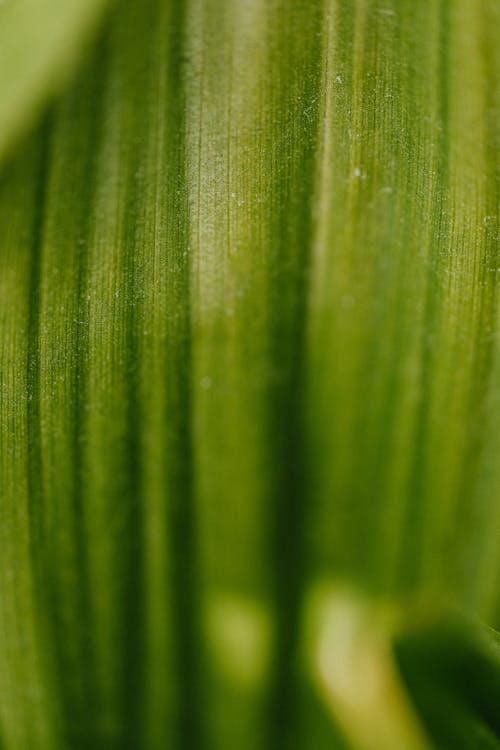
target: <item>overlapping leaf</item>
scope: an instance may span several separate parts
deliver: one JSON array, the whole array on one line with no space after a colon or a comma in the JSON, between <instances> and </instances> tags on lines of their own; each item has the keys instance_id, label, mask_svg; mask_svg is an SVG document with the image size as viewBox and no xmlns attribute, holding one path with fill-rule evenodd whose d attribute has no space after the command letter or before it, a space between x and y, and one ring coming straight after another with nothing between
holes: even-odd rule
<instances>
[{"instance_id":1,"label":"overlapping leaf","mask_svg":"<svg viewBox=\"0 0 500 750\"><path fill-rule=\"evenodd\" d=\"M40 113L48 97L54 94L69 77L79 56L110 0L3 0L0 4L0 160L8 150L31 125L36 115Z\"/></svg>"}]
</instances>

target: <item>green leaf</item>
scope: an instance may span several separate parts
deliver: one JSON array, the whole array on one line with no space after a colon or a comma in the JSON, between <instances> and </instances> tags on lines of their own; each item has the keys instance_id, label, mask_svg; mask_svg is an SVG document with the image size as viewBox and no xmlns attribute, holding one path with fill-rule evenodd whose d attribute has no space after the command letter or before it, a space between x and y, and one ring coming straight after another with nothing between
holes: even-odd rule
<instances>
[{"instance_id":1,"label":"green leaf","mask_svg":"<svg viewBox=\"0 0 500 750\"><path fill-rule=\"evenodd\" d=\"M3 0L0 4L0 160L29 128L49 96L57 92L68 78L80 53L109 0Z\"/></svg>"},{"instance_id":2,"label":"green leaf","mask_svg":"<svg viewBox=\"0 0 500 750\"><path fill-rule=\"evenodd\" d=\"M345 748L343 709L330 714L319 701L300 655L316 643L303 629L303 610L320 580L346 580L375 598L429 590L492 625L500 623L499 538L498 534L500 381L498 235L499 10L494 0L432 0L427 1L265 0L121 0L69 89L56 100L37 131L16 150L0 177L0 742L7 750L113 748ZM421 750L421 731L406 725L436 727L425 699L430 682L411 667L421 641L400 653L410 689L396 689L396 711L388 710L387 741ZM23 70L37 71L14 117L39 108L49 75L33 53L23 57ZM456 712L447 660L440 657L442 636L433 629L424 657ZM75 3L74 40L98 5ZM364 715L362 684L350 692L355 717ZM45 50L57 68L64 47L51 43ZM349 731L353 750L363 750L364 739Z\"/></svg>"}]
</instances>

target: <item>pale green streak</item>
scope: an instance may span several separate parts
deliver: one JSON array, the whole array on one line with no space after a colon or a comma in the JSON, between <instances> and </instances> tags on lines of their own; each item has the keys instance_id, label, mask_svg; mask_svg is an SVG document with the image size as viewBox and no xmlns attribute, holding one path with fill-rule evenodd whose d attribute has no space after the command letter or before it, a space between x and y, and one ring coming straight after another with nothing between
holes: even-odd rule
<instances>
[{"instance_id":1,"label":"pale green streak","mask_svg":"<svg viewBox=\"0 0 500 750\"><path fill-rule=\"evenodd\" d=\"M265 132L267 51L266 42L267 12L264 3L257 2L245 9L242 3L193 2L189 8L186 37L191 64L187 80L188 132L187 186L191 197L190 232L192 325L193 459L200 569L198 583L206 636L207 670L202 693L202 708L210 742L214 747L237 746L244 750L266 746L263 696L270 690L270 653L251 657L263 661L256 680L240 680L245 669L238 655L224 656L236 634L227 633L223 639L219 612L225 602L250 635L250 644L260 643L259 622L269 632L272 618L269 560L270 497L267 446L268 319L266 247L270 230L264 218L269 197L269 183L264 174L265 153L261 138ZM225 666L229 658L236 663L231 671ZM258 611L257 623L248 612ZM250 605L240 607L241 598Z\"/></svg>"},{"instance_id":2,"label":"pale green streak","mask_svg":"<svg viewBox=\"0 0 500 750\"><path fill-rule=\"evenodd\" d=\"M300 395L297 384L301 368L302 305L307 259L313 162L311 155L316 136L322 3L218 2L203 0L190 4L186 34L188 59L187 96L188 165L187 185L191 200L190 220L194 471L199 555L199 583L201 604L206 623L208 664L204 682L203 703L209 746L245 748L286 747L293 742L297 611L300 586L300 486L294 480L300 469ZM253 653L231 656L231 645L243 637ZM245 664L249 658L258 667L251 678ZM220 612L227 612L226 628L222 626Z\"/></svg>"}]
</instances>

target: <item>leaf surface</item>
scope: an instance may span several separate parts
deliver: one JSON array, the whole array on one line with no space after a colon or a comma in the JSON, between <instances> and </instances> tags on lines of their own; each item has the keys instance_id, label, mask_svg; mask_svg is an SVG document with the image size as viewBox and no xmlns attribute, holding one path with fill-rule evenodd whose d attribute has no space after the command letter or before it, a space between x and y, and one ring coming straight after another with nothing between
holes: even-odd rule
<instances>
[{"instance_id":1,"label":"leaf surface","mask_svg":"<svg viewBox=\"0 0 500 750\"><path fill-rule=\"evenodd\" d=\"M492 0L431 0L427 3L324 0L310 1L122 0L74 83L2 171L0 190L0 605L0 740L7 750L69 748L345 748L300 658L304 648L303 609L318 580L346 580L377 598L422 590L433 592L492 625L499 624L500 366L498 291L498 132L500 55L495 37L499 10ZM428 649L429 664L442 664L432 647Z\"/></svg>"}]
</instances>

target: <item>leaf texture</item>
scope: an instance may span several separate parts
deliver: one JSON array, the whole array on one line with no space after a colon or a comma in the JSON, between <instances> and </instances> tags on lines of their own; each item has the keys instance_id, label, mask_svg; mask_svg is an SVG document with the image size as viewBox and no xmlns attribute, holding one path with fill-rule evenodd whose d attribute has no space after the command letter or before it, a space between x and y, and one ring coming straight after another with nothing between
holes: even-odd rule
<instances>
[{"instance_id":1,"label":"leaf texture","mask_svg":"<svg viewBox=\"0 0 500 750\"><path fill-rule=\"evenodd\" d=\"M493 625L499 623L500 384L498 223L499 9L494 0L397 1L291 0L122 0L72 85L2 170L0 193L0 595L0 743L8 750L28 748L346 748L302 663L304 601L319 579L346 579L381 596L429 589Z\"/></svg>"}]
</instances>

